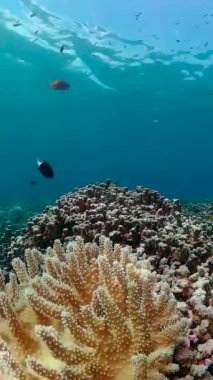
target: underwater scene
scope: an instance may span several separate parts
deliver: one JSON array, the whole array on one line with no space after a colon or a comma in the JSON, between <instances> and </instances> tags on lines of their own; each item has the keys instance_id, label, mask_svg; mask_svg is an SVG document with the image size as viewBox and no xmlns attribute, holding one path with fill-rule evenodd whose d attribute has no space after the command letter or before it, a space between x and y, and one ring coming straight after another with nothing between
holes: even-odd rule
<instances>
[{"instance_id":1,"label":"underwater scene","mask_svg":"<svg viewBox=\"0 0 213 380\"><path fill-rule=\"evenodd\" d=\"M0 380L211 380L213 376L213 154L213 3L209 0L125 0L109 1L87 0L0 0L0 81L1 85L0 108L0 151L1 173L0 202Z\"/></svg>"}]
</instances>

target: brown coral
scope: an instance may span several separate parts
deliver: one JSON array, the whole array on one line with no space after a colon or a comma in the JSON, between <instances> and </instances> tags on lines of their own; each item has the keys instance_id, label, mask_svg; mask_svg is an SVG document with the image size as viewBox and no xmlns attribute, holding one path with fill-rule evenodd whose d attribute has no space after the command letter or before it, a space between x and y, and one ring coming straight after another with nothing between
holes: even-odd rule
<instances>
[{"instance_id":1,"label":"brown coral","mask_svg":"<svg viewBox=\"0 0 213 380\"><path fill-rule=\"evenodd\" d=\"M16 276L11 272L10 281L6 286L1 279L0 312L0 368L6 379L25 380L47 379L62 380L88 379L95 380L161 380L166 379L166 373L177 370L177 365L171 363L173 350L178 339L187 333L188 319L179 319L176 310L176 303L166 283L155 286L154 277L151 273L147 262L136 262L128 250L117 245L113 250L110 239L102 239L99 248L93 244L84 244L82 238L77 238L76 243L64 251L59 241L55 242L54 249L48 249L44 256L36 249L26 252L27 269L21 259L14 259L13 264Z\"/></svg>"}]
</instances>

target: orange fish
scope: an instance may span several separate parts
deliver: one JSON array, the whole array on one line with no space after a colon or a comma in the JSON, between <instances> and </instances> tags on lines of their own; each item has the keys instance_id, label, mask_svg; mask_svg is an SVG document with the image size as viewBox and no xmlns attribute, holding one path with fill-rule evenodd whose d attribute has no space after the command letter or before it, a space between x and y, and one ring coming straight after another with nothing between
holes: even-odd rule
<instances>
[{"instance_id":1,"label":"orange fish","mask_svg":"<svg viewBox=\"0 0 213 380\"><path fill-rule=\"evenodd\" d=\"M68 90L70 87L69 83L63 80L56 80L50 83L50 87L51 87L56 90Z\"/></svg>"}]
</instances>

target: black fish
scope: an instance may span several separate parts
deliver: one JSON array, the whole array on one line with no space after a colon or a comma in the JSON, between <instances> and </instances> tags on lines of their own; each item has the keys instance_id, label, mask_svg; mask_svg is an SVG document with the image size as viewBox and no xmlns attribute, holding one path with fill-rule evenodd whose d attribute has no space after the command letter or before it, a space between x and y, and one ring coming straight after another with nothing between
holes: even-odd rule
<instances>
[{"instance_id":1,"label":"black fish","mask_svg":"<svg viewBox=\"0 0 213 380\"><path fill-rule=\"evenodd\" d=\"M52 168L49 163L45 161L41 161L37 160L38 168L38 169L43 176L47 178L54 178L54 172Z\"/></svg>"},{"instance_id":2,"label":"black fish","mask_svg":"<svg viewBox=\"0 0 213 380\"><path fill-rule=\"evenodd\" d=\"M155 34L154 34L151 36L158 40L161 39Z\"/></svg>"},{"instance_id":3,"label":"black fish","mask_svg":"<svg viewBox=\"0 0 213 380\"><path fill-rule=\"evenodd\" d=\"M31 185L34 185L38 183L36 182L38 181L32 180L28 183Z\"/></svg>"},{"instance_id":4,"label":"black fish","mask_svg":"<svg viewBox=\"0 0 213 380\"><path fill-rule=\"evenodd\" d=\"M207 47L208 46L208 42L206 42L204 46Z\"/></svg>"},{"instance_id":5,"label":"black fish","mask_svg":"<svg viewBox=\"0 0 213 380\"><path fill-rule=\"evenodd\" d=\"M36 16L37 15L33 12L30 16L31 18Z\"/></svg>"},{"instance_id":6,"label":"black fish","mask_svg":"<svg viewBox=\"0 0 213 380\"><path fill-rule=\"evenodd\" d=\"M62 54L65 48L65 45L61 45L60 50L60 51Z\"/></svg>"},{"instance_id":7,"label":"black fish","mask_svg":"<svg viewBox=\"0 0 213 380\"><path fill-rule=\"evenodd\" d=\"M180 43L180 40L178 39L177 38L176 42Z\"/></svg>"},{"instance_id":8,"label":"black fish","mask_svg":"<svg viewBox=\"0 0 213 380\"><path fill-rule=\"evenodd\" d=\"M138 21L140 17L142 14L142 12L138 12L137 14L136 12L135 19Z\"/></svg>"},{"instance_id":9,"label":"black fish","mask_svg":"<svg viewBox=\"0 0 213 380\"><path fill-rule=\"evenodd\" d=\"M19 21L19 19L17 22L12 25L15 27L17 27L22 25Z\"/></svg>"},{"instance_id":10,"label":"black fish","mask_svg":"<svg viewBox=\"0 0 213 380\"><path fill-rule=\"evenodd\" d=\"M37 30L32 34L37 35L38 34L38 30Z\"/></svg>"}]
</instances>

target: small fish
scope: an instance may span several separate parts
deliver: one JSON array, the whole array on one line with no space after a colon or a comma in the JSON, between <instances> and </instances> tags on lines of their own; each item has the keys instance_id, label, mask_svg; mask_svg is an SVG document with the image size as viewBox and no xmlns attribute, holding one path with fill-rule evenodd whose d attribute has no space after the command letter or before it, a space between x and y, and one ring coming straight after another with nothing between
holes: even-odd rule
<instances>
[{"instance_id":1,"label":"small fish","mask_svg":"<svg viewBox=\"0 0 213 380\"><path fill-rule=\"evenodd\" d=\"M31 13L30 18L31 16L31 18L36 16L36 13L32 12L34 13Z\"/></svg>"},{"instance_id":2,"label":"small fish","mask_svg":"<svg viewBox=\"0 0 213 380\"><path fill-rule=\"evenodd\" d=\"M175 21L174 25L180 25L180 21L176 22Z\"/></svg>"},{"instance_id":3,"label":"small fish","mask_svg":"<svg viewBox=\"0 0 213 380\"><path fill-rule=\"evenodd\" d=\"M53 169L48 162L44 161L41 161L37 160L38 169L43 176L47 178L54 178L54 173Z\"/></svg>"},{"instance_id":4,"label":"small fish","mask_svg":"<svg viewBox=\"0 0 213 380\"><path fill-rule=\"evenodd\" d=\"M208 14L204 14L203 16L204 18L208 16Z\"/></svg>"},{"instance_id":5,"label":"small fish","mask_svg":"<svg viewBox=\"0 0 213 380\"><path fill-rule=\"evenodd\" d=\"M19 19L17 22L12 25L15 27L17 27L22 25L19 21Z\"/></svg>"},{"instance_id":6,"label":"small fish","mask_svg":"<svg viewBox=\"0 0 213 380\"><path fill-rule=\"evenodd\" d=\"M51 87L56 90L68 90L70 87L69 83L63 80L56 80L50 83L50 87Z\"/></svg>"},{"instance_id":7,"label":"small fish","mask_svg":"<svg viewBox=\"0 0 213 380\"><path fill-rule=\"evenodd\" d=\"M66 45L61 45L60 50L60 51L62 54L64 50L66 46Z\"/></svg>"},{"instance_id":8,"label":"small fish","mask_svg":"<svg viewBox=\"0 0 213 380\"><path fill-rule=\"evenodd\" d=\"M180 40L178 39L177 38L176 42L180 43Z\"/></svg>"},{"instance_id":9,"label":"small fish","mask_svg":"<svg viewBox=\"0 0 213 380\"><path fill-rule=\"evenodd\" d=\"M142 14L142 12L139 12L135 14L135 20L136 18L137 22Z\"/></svg>"},{"instance_id":10,"label":"small fish","mask_svg":"<svg viewBox=\"0 0 213 380\"><path fill-rule=\"evenodd\" d=\"M33 185L37 184L37 181L36 180L32 180L28 183L31 185Z\"/></svg>"},{"instance_id":11,"label":"small fish","mask_svg":"<svg viewBox=\"0 0 213 380\"><path fill-rule=\"evenodd\" d=\"M36 42L38 39L39 38L34 38L36 39L32 40L32 43Z\"/></svg>"},{"instance_id":12,"label":"small fish","mask_svg":"<svg viewBox=\"0 0 213 380\"><path fill-rule=\"evenodd\" d=\"M204 46L205 47L209 46L208 45L208 42L206 42Z\"/></svg>"},{"instance_id":13,"label":"small fish","mask_svg":"<svg viewBox=\"0 0 213 380\"><path fill-rule=\"evenodd\" d=\"M38 30L37 30L32 34L37 35L38 34Z\"/></svg>"}]
</instances>

